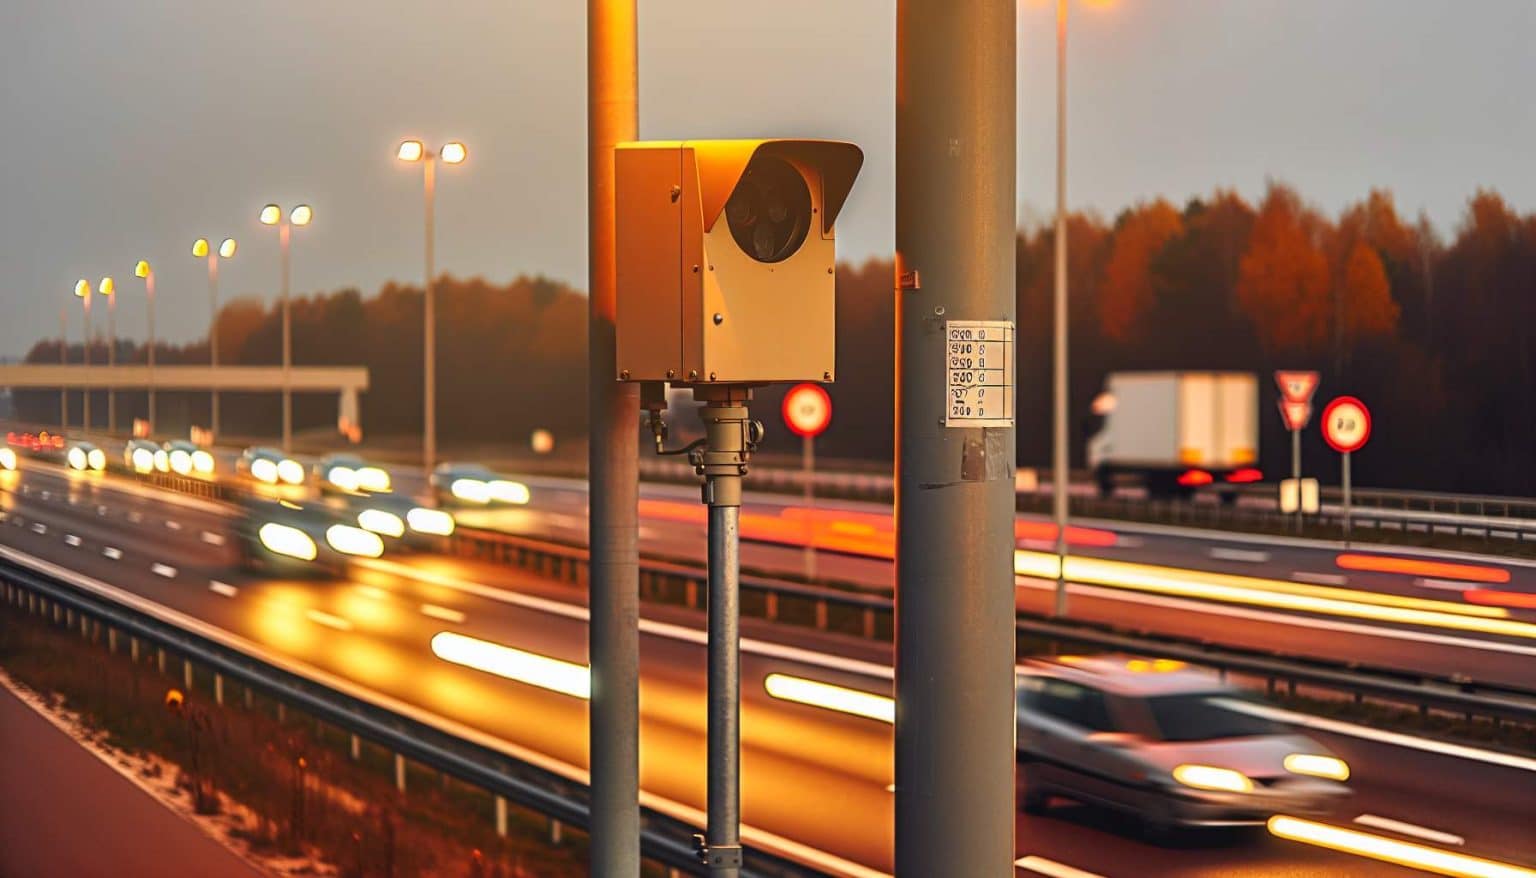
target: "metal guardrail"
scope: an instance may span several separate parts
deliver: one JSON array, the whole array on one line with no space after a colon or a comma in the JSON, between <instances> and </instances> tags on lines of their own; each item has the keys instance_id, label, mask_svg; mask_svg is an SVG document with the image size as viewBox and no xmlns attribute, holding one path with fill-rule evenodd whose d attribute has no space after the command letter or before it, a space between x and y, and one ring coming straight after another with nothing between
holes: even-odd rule
<instances>
[{"instance_id":1,"label":"metal guardrail","mask_svg":"<svg viewBox=\"0 0 1536 878\"><path fill-rule=\"evenodd\" d=\"M586 830L589 825L588 788L585 784L482 745L456 737L433 726L279 668L249 655L0 557L0 579L7 602L25 603L28 594L70 609L82 616L160 647L308 713L322 721L369 740L396 753L548 817ZM699 828L649 807L641 807L641 854L668 867L688 874L707 875L694 850L692 838ZM747 847L743 874L765 878L806 878L824 873L759 848Z\"/></svg>"},{"instance_id":2,"label":"metal guardrail","mask_svg":"<svg viewBox=\"0 0 1536 878\"><path fill-rule=\"evenodd\" d=\"M1101 626L1020 616L1015 623L1019 637L1083 645L1098 649L1178 659L1219 671L1264 679L1271 690L1282 681L1293 693L1299 684L1359 699L1369 698L1410 706L1423 712L1438 710L1536 725L1536 690L1486 684L1465 679L1275 655L1169 637L1129 634ZM888 594L807 584L761 576L743 575L743 590L761 595L760 603L743 602L744 613L777 622L799 623L820 631L834 631L872 639L890 639L893 601ZM575 585L585 585L587 549L490 531L462 529L454 535L454 546L460 553L520 567ZM705 569L668 560L641 559L642 595L696 610L708 580ZM790 601L810 605L809 611L785 612Z\"/></svg>"}]
</instances>

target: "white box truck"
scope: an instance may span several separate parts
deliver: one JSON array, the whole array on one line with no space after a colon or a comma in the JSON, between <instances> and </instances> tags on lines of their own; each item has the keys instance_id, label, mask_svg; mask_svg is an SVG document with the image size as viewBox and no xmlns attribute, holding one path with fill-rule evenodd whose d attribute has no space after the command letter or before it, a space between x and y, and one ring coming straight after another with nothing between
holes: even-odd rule
<instances>
[{"instance_id":1,"label":"white box truck","mask_svg":"<svg viewBox=\"0 0 1536 878\"><path fill-rule=\"evenodd\" d=\"M1105 390L1094 400L1092 421L1102 420L1102 425L1090 423L1087 458L1101 493L1107 496L1122 482L1140 483L1154 497L1186 497L1205 485L1224 486L1262 480L1258 463L1258 386L1255 374L1236 372L1116 372L1107 376Z\"/></svg>"}]
</instances>

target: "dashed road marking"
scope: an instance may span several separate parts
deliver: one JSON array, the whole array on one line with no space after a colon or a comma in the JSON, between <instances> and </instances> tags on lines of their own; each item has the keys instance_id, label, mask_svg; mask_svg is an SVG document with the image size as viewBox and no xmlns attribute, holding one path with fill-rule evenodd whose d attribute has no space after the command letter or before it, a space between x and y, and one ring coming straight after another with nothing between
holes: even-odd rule
<instances>
[{"instance_id":1,"label":"dashed road marking","mask_svg":"<svg viewBox=\"0 0 1536 878\"><path fill-rule=\"evenodd\" d=\"M1332 586L1343 586L1348 584L1348 577L1340 574L1318 573L1303 571L1296 571L1291 574L1292 580Z\"/></svg>"},{"instance_id":2,"label":"dashed road marking","mask_svg":"<svg viewBox=\"0 0 1536 878\"><path fill-rule=\"evenodd\" d=\"M232 598L237 594L238 590L236 587L220 581L214 580L209 583L209 590L226 597Z\"/></svg>"},{"instance_id":3,"label":"dashed road marking","mask_svg":"<svg viewBox=\"0 0 1536 878\"><path fill-rule=\"evenodd\" d=\"M151 565L151 571L156 574L165 578L174 578L177 574L177 568L158 562Z\"/></svg>"},{"instance_id":4,"label":"dashed road marking","mask_svg":"<svg viewBox=\"0 0 1536 878\"><path fill-rule=\"evenodd\" d=\"M173 520L165 520L165 527L172 530L178 531L182 529L182 525L178 522Z\"/></svg>"},{"instance_id":5,"label":"dashed road marking","mask_svg":"<svg viewBox=\"0 0 1536 878\"><path fill-rule=\"evenodd\" d=\"M142 521L142 514L136 510L133 510L128 513L128 520L133 523L138 523Z\"/></svg>"},{"instance_id":6,"label":"dashed road marking","mask_svg":"<svg viewBox=\"0 0 1536 878\"><path fill-rule=\"evenodd\" d=\"M216 546L223 546L225 543L225 536L211 531L203 531L201 534L202 541L208 544Z\"/></svg>"},{"instance_id":7,"label":"dashed road marking","mask_svg":"<svg viewBox=\"0 0 1536 878\"><path fill-rule=\"evenodd\" d=\"M346 619L318 610L311 609L306 612L306 616L315 623L343 631L350 631L354 626Z\"/></svg>"},{"instance_id":8,"label":"dashed road marking","mask_svg":"<svg viewBox=\"0 0 1536 878\"><path fill-rule=\"evenodd\" d=\"M32 525L31 530L38 534L45 534L47 531L47 526L41 522L37 522Z\"/></svg>"},{"instance_id":9,"label":"dashed road marking","mask_svg":"<svg viewBox=\"0 0 1536 878\"><path fill-rule=\"evenodd\" d=\"M65 544L73 547L77 547L81 545L81 539L79 536L72 534L66 534L64 537Z\"/></svg>"},{"instance_id":10,"label":"dashed road marking","mask_svg":"<svg viewBox=\"0 0 1536 878\"><path fill-rule=\"evenodd\" d=\"M104 505L98 505L96 508L96 513L100 516L106 516L108 512L108 507Z\"/></svg>"},{"instance_id":11,"label":"dashed road marking","mask_svg":"<svg viewBox=\"0 0 1536 878\"><path fill-rule=\"evenodd\" d=\"M1414 584L1419 587L1450 591L1460 593L1478 587L1476 583L1472 583L1425 577L1413 579Z\"/></svg>"},{"instance_id":12,"label":"dashed road marking","mask_svg":"<svg viewBox=\"0 0 1536 878\"><path fill-rule=\"evenodd\" d=\"M1267 563L1271 557L1268 551L1239 549L1218 546L1209 549L1208 553L1211 558L1219 560L1235 561L1247 563Z\"/></svg>"},{"instance_id":13,"label":"dashed road marking","mask_svg":"<svg viewBox=\"0 0 1536 878\"><path fill-rule=\"evenodd\" d=\"M1370 814L1362 814L1354 819L1355 823L1419 838L1439 843L1460 846L1465 844L1464 837L1410 823Z\"/></svg>"},{"instance_id":14,"label":"dashed road marking","mask_svg":"<svg viewBox=\"0 0 1536 878\"><path fill-rule=\"evenodd\" d=\"M422 614L428 617L458 624L462 624L468 618L465 614L456 610L431 604L424 604L419 608Z\"/></svg>"},{"instance_id":15,"label":"dashed road marking","mask_svg":"<svg viewBox=\"0 0 1536 878\"><path fill-rule=\"evenodd\" d=\"M115 547L103 547L102 553L104 557L113 560L119 560L122 556L122 551Z\"/></svg>"}]
</instances>

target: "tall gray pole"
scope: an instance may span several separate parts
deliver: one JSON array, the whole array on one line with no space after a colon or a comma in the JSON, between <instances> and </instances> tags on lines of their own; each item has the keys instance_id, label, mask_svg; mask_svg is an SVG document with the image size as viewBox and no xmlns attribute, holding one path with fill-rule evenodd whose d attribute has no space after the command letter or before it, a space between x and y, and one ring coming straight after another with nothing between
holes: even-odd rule
<instances>
[{"instance_id":1,"label":"tall gray pole","mask_svg":"<svg viewBox=\"0 0 1536 878\"><path fill-rule=\"evenodd\" d=\"M147 361L149 377L147 408L147 417L150 429L150 435L154 435L156 427L155 345L155 329L154 312L155 290L154 275L152 269L145 277L147 301L147 326L148 344Z\"/></svg>"},{"instance_id":2,"label":"tall gray pole","mask_svg":"<svg viewBox=\"0 0 1536 878\"><path fill-rule=\"evenodd\" d=\"M91 306L91 295L89 291L84 300L84 332L83 363L87 368L87 379L85 383L82 398L82 428L84 432L90 432L90 403L91 389L88 381L91 349L91 322L90 318Z\"/></svg>"},{"instance_id":3,"label":"tall gray pole","mask_svg":"<svg viewBox=\"0 0 1536 878\"><path fill-rule=\"evenodd\" d=\"M434 286L435 212L435 158L424 150L425 269L423 330L424 334L424 402L423 457L424 471L430 473L435 465L436 455L435 380L436 365L435 294Z\"/></svg>"},{"instance_id":4,"label":"tall gray pole","mask_svg":"<svg viewBox=\"0 0 1536 878\"><path fill-rule=\"evenodd\" d=\"M116 300L115 291L108 296L108 365L110 370L115 368L116 331L115 326L115 310ZM112 433L116 429L115 406L115 387L109 385L108 396L108 423L107 432Z\"/></svg>"},{"instance_id":5,"label":"tall gray pole","mask_svg":"<svg viewBox=\"0 0 1536 878\"><path fill-rule=\"evenodd\" d=\"M1014 428L948 426L947 320L1015 321L1016 0L898 0L896 114L897 382L897 577L895 774L896 790L895 860L898 877L1013 875L1014 778Z\"/></svg>"},{"instance_id":6,"label":"tall gray pole","mask_svg":"<svg viewBox=\"0 0 1536 878\"><path fill-rule=\"evenodd\" d=\"M814 477L815 467L814 436L807 435L802 438L803 503L805 508L806 538L804 553L804 571L807 582L815 582L817 574L817 562L815 541L816 523L814 514L815 500Z\"/></svg>"},{"instance_id":7,"label":"tall gray pole","mask_svg":"<svg viewBox=\"0 0 1536 878\"><path fill-rule=\"evenodd\" d=\"M1066 218L1066 51L1068 0L1057 0L1056 19L1057 45L1057 91L1056 184L1054 293L1053 442L1053 509L1056 528L1057 578L1054 607L1055 616L1064 616L1067 612L1065 565L1068 550L1067 531L1069 512L1069 457L1067 419L1069 386L1068 377L1067 223Z\"/></svg>"},{"instance_id":8,"label":"tall gray pole","mask_svg":"<svg viewBox=\"0 0 1536 878\"><path fill-rule=\"evenodd\" d=\"M60 318L61 365L68 366L67 312L68 305L61 306ZM60 433L68 433L68 390L66 386L60 388Z\"/></svg>"},{"instance_id":9,"label":"tall gray pole","mask_svg":"<svg viewBox=\"0 0 1536 878\"><path fill-rule=\"evenodd\" d=\"M210 325L209 334L211 370L216 373L219 363L218 321L219 309L218 280L218 251L211 246L207 257L210 301ZM216 385L211 392L211 408L210 427L216 441L220 434L220 395Z\"/></svg>"},{"instance_id":10,"label":"tall gray pole","mask_svg":"<svg viewBox=\"0 0 1536 878\"><path fill-rule=\"evenodd\" d=\"M1301 500L1301 452L1300 439L1301 433L1300 429L1291 430L1292 438L1292 477L1297 493L1297 506L1295 518L1295 525L1297 533L1302 533L1304 522L1304 512Z\"/></svg>"},{"instance_id":11,"label":"tall gray pole","mask_svg":"<svg viewBox=\"0 0 1536 878\"><path fill-rule=\"evenodd\" d=\"M592 679L589 727L591 786L591 875L597 878L632 878L639 875L638 686L638 549L637 540L639 387L616 381L615 319L616 315L614 170L613 145L637 138L637 0L588 0L589 369L589 490L590 604L589 655Z\"/></svg>"},{"instance_id":12,"label":"tall gray pole","mask_svg":"<svg viewBox=\"0 0 1536 878\"><path fill-rule=\"evenodd\" d=\"M292 422L291 413L291 326L290 303L290 243L291 231L289 219L283 218L280 224L282 337L282 425L282 449L286 455L291 449Z\"/></svg>"}]
</instances>

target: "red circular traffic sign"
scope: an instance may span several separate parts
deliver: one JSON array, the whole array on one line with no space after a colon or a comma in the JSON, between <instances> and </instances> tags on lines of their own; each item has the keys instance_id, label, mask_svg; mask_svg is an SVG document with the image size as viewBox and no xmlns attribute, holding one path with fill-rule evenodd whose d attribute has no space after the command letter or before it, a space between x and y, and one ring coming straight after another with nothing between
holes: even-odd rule
<instances>
[{"instance_id":1,"label":"red circular traffic sign","mask_svg":"<svg viewBox=\"0 0 1536 878\"><path fill-rule=\"evenodd\" d=\"M1325 407L1322 420L1322 428L1325 441L1336 451L1347 454L1358 450L1365 445L1371 434L1372 423L1368 409L1359 399L1349 396L1342 396L1333 400Z\"/></svg>"},{"instance_id":2,"label":"red circular traffic sign","mask_svg":"<svg viewBox=\"0 0 1536 878\"><path fill-rule=\"evenodd\" d=\"M826 430L831 421L831 403L829 395L821 386L811 383L801 383L791 388L784 397L782 407L782 416L789 429L801 437L815 437Z\"/></svg>"}]
</instances>

